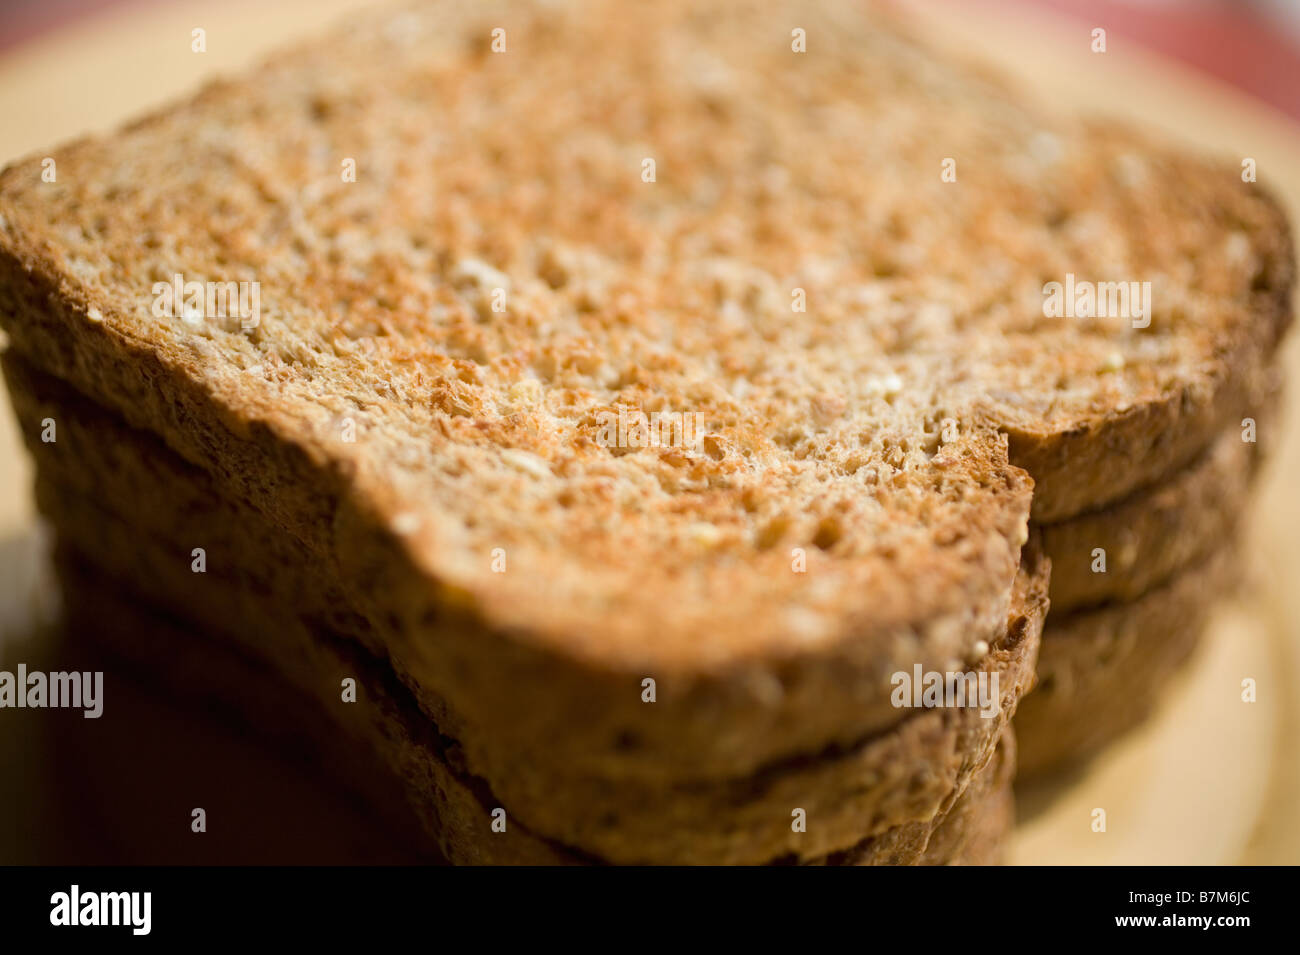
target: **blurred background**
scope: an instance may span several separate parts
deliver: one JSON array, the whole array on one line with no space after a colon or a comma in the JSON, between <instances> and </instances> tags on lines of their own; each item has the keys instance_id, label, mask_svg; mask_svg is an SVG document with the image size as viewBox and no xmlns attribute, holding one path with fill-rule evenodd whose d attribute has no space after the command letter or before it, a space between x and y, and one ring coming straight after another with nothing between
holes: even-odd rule
<instances>
[{"instance_id":1,"label":"blurred background","mask_svg":"<svg viewBox=\"0 0 1300 955\"><path fill-rule=\"evenodd\" d=\"M900 5L960 3L966 6L1023 7L1037 8L1102 25L1129 41L1186 62L1274 106L1300 121L1300 4L1300 0L899 0ZM43 34L76 23L85 23L113 9L171 6L203 11L204 3L169 0L1 0L0 54Z\"/></svg>"},{"instance_id":2,"label":"blurred background","mask_svg":"<svg viewBox=\"0 0 1300 955\"><path fill-rule=\"evenodd\" d=\"M77 712L0 710L0 862L412 862L398 833L338 785L320 782L319 767L264 746L257 733L100 659L60 634L44 539L30 503L31 475L4 394L0 389L0 667L104 668L111 719L84 721ZM1293 613L1293 585L1300 576L1300 507L1290 478L1300 467L1299 364L1293 335L1287 436L1271 453L1270 475L1257 494L1249 588L1216 616L1213 631L1172 697L1151 724L1051 791L1023 792L1013 861L1036 863L1296 863L1300 858L1300 616ZM1212 152L1257 158L1261 181L1271 184L1300 223L1300 0L901 0L939 44L993 62L1054 108L1114 113ZM361 0L0 0L0 163L88 132L104 130L188 92L210 76L244 68L278 46L360 13L369 3ZM1097 839L1086 823L1095 805L1123 815L1140 840ZM203 804L223 825L204 840L190 836L186 806ZM1236 700L1237 673L1259 674L1261 693L1258 705L1244 708ZM1107 30L1107 57L1089 53L1091 30ZM207 52L190 51L190 31L207 30Z\"/></svg>"}]
</instances>

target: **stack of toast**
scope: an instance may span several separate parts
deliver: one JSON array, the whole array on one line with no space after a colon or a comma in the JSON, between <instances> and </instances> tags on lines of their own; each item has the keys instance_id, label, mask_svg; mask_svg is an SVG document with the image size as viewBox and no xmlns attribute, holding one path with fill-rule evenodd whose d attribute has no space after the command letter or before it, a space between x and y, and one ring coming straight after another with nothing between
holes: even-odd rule
<instances>
[{"instance_id":1,"label":"stack of toast","mask_svg":"<svg viewBox=\"0 0 1300 955\"><path fill-rule=\"evenodd\" d=\"M1041 527L1045 548L1052 556L1051 613L1040 652L1037 684L1017 715L1021 779L1045 776L1080 762L1144 720L1156 707L1167 684L1196 646L1209 621L1211 607L1236 584L1239 574L1238 530L1261 459L1260 428L1274 436L1280 374L1266 369L1239 421L1231 422L1195 460L1169 477L1116 503Z\"/></svg>"},{"instance_id":2,"label":"stack of toast","mask_svg":"<svg viewBox=\"0 0 1300 955\"><path fill-rule=\"evenodd\" d=\"M555 5L416 3L353 25L122 130L10 166L0 177L0 316L10 341L3 370L37 468L37 504L54 528L69 624L160 673L228 699L331 761L343 745L374 758L386 793L420 819L416 838L455 862L956 864L996 861L1010 822L1017 728L1039 770L1090 751L1140 717L1154 689L1193 643L1204 606L1231 576L1231 540L1256 456L1240 421L1254 415L1264 435L1277 383L1271 359L1289 319L1293 258L1285 219L1269 196L1234 170L1107 124L1045 117L994 76L936 54L891 13L869 5L577 1ZM1045 291L1066 277L1150 285L1149 307L1055 311ZM252 692L270 673L285 691Z\"/></svg>"}]
</instances>

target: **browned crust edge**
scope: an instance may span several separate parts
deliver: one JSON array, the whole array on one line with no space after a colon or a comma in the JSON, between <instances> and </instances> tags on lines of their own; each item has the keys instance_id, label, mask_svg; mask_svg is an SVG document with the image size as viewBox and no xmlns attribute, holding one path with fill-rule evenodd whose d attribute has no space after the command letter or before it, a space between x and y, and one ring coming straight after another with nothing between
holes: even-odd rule
<instances>
[{"instance_id":1,"label":"browned crust edge","mask_svg":"<svg viewBox=\"0 0 1300 955\"><path fill-rule=\"evenodd\" d=\"M1015 720L1020 756L1020 779L1047 775L1084 760L1147 719L1155 711L1163 691L1195 649L1205 628L1212 605L1232 588L1239 572L1235 551L1228 546L1136 601L1051 619L1040 652L1038 686L1023 699Z\"/></svg>"}]
</instances>

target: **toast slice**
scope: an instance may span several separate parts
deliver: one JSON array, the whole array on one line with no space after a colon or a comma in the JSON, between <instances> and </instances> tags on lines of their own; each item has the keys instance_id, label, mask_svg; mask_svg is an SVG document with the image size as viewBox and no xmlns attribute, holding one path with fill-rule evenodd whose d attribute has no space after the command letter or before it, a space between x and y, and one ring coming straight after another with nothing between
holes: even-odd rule
<instances>
[{"instance_id":1,"label":"toast slice","mask_svg":"<svg viewBox=\"0 0 1300 955\"><path fill-rule=\"evenodd\" d=\"M500 770L482 758L484 748L443 701L420 700L444 739L455 737L458 758L470 772L486 777L514 820L539 833L612 862L756 862L790 855L803 859L845 850L900 825L921 826L950 806L988 759L1031 679L1046 605L1046 564L1028 567L1015 597L1008 632L973 669L997 674L1000 705L993 718L963 707L910 711L886 731L820 756L769 766L744 777L669 787L589 777L558 776L551 768L524 762ZM202 621L229 615L240 622L240 639L250 653L268 655L281 670L310 657L311 633L344 634L349 641L372 644L363 622L341 605L338 590L305 560L297 544L269 530L253 509L222 499L206 475L167 452L153 436L132 430L66 388L5 356L5 374L38 467L37 504L54 523L65 546L110 569L155 604ZM817 825L796 835L788 825L791 807L803 808ZM192 573L191 553L196 544L205 548L206 573ZM43 421L57 423L58 441L39 441ZM289 640L298 650L275 646Z\"/></svg>"},{"instance_id":2,"label":"toast slice","mask_svg":"<svg viewBox=\"0 0 1300 955\"><path fill-rule=\"evenodd\" d=\"M117 133L56 150L57 181L43 183L38 156L0 174L0 319L23 356L163 439L330 564L406 680L445 699L509 761L538 754L560 766L633 778L731 776L857 738L895 722L889 675L903 662L941 671L1002 634L1031 502L1044 521L1116 500L1191 460L1251 396L1290 314L1291 244L1278 206L1233 171L1108 125L1048 121L992 78L935 56L875 7L726 3L702 15L685 1L634 7L598 1L535 8L431 3L361 22ZM1071 276L1152 284L1149 322L1045 315L1044 284ZM703 432L695 446L607 437L611 414L699 414ZM256 316L166 301L168 286L186 283L259 283ZM808 55L791 51L792 24L817 39ZM944 157L957 158L958 180L942 181ZM657 704L642 703L644 680L657 680Z\"/></svg>"}]
</instances>

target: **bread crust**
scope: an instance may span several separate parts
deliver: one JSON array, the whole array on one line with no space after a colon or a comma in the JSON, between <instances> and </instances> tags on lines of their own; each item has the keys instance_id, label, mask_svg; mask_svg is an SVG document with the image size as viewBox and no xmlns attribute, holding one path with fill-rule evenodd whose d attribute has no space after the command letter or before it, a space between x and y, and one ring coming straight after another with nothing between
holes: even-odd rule
<instances>
[{"instance_id":1,"label":"bread crust","mask_svg":"<svg viewBox=\"0 0 1300 955\"><path fill-rule=\"evenodd\" d=\"M1161 483L1138 492L1106 508L1040 527L1044 550L1053 564L1050 594L1056 620L1068 611L1104 604L1135 600L1203 559L1235 536L1239 521L1248 501L1248 490L1260 457L1259 445L1244 441L1242 428L1233 423L1196 462ZM1270 425L1276 402L1256 414L1258 428ZM1106 554L1105 572L1093 572L1098 547Z\"/></svg>"},{"instance_id":2,"label":"bread crust","mask_svg":"<svg viewBox=\"0 0 1300 955\"><path fill-rule=\"evenodd\" d=\"M1008 838L1014 826L1015 803L1012 783L1016 769L1016 744L1013 726L1005 730L993 760L982 770L931 837L922 865L992 865L1001 863Z\"/></svg>"},{"instance_id":3,"label":"bread crust","mask_svg":"<svg viewBox=\"0 0 1300 955\"><path fill-rule=\"evenodd\" d=\"M586 864L602 862L548 843L519 828L517 820L510 819L506 831L486 839L474 834L490 817L481 792L459 783L455 768L443 757L441 744L426 744L427 718L397 704L405 690L389 695L383 686L362 680L359 699L380 703L379 736L365 727L374 711L323 706L317 697L233 650L227 642L170 618L99 572L63 547L55 557L62 587L77 597L67 602L69 617L65 623L74 646L99 648L166 685L174 694L216 705L243 725L257 729L259 739L312 758L321 771L396 821L415 811L402 834L417 852L434 853L434 858L465 864ZM910 836L918 829L936 831L918 858L888 857L867 843L854 849L854 864L988 864L1007 831L1003 817L1010 795L1006 738L987 768L979 771L948 814L930 824L904 826ZM445 832L449 820L472 823L470 830L458 834ZM370 765L370 777L359 778L354 766ZM358 765L347 759L352 747L362 756ZM848 864L841 859L813 860L817 864ZM370 669L348 667L349 672L370 673ZM450 859L442 854L444 844L454 853ZM325 682L334 679L331 672L320 674ZM347 644L334 645L346 655Z\"/></svg>"},{"instance_id":4,"label":"bread crust","mask_svg":"<svg viewBox=\"0 0 1300 955\"><path fill-rule=\"evenodd\" d=\"M1041 524L1064 521L1097 508L1116 504L1148 485L1164 482L1202 456L1216 435L1236 425L1243 409L1257 407L1266 397L1272 382L1270 369L1278 343L1292 319L1291 291L1292 269L1274 266L1287 284L1258 302L1259 325L1244 332L1243 339L1215 358L1211 372L1190 380L1172 394L1054 432L1036 431L1012 422L1002 426L1009 437L1011 460L1034 476L1036 485L1032 515ZM1292 256L1289 234L1284 233L1285 250L1277 253L1279 263ZM1283 219L1278 228L1287 228Z\"/></svg>"},{"instance_id":5,"label":"bread crust","mask_svg":"<svg viewBox=\"0 0 1300 955\"><path fill-rule=\"evenodd\" d=\"M348 658L357 652L346 644L317 642L289 673L272 675L265 664L233 652L173 609L157 608L120 578L111 577L61 541L54 560L65 597L66 624L77 640L95 644L157 676L163 676L178 693L210 695L226 709L237 699L238 713L273 739L310 747L309 752L326 767L339 758L338 750L352 742L380 757L378 767L392 774L385 782L350 780L369 799L387 799L408 800L422 829L406 834L455 864L476 865L564 865L584 862L579 854L551 844L510 819L504 833L490 832L492 798L485 803L478 783L458 773L446 756L446 742L416 708L372 669ZM350 712L340 704L340 673L357 679L357 698L367 704ZM306 677L312 673L329 680L329 695L323 691L324 679ZM261 631L256 617L250 629Z\"/></svg>"},{"instance_id":6,"label":"bread crust","mask_svg":"<svg viewBox=\"0 0 1300 955\"><path fill-rule=\"evenodd\" d=\"M1046 629L1040 653L1038 686L1023 699L1015 720L1019 751L1020 779L1044 776L1090 757L1110 742L1144 721L1155 710L1164 689L1194 650L1207 623L1212 605L1233 587L1239 572L1233 547L1226 546L1135 601L1053 618Z\"/></svg>"},{"instance_id":7,"label":"bread crust","mask_svg":"<svg viewBox=\"0 0 1300 955\"><path fill-rule=\"evenodd\" d=\"M933 821L898 827L879 838L849 850L831 855L816 864L887 865L901 864L938 865L992 865L1000 862L1006 839L1014 824L1014 801L1012 782L1015 772L1015 736L1009 726L1003 732L997 747L986 764L974 774L970 784L956 801Z\"/></svg>"},{"instance_id":8,"label":"bread crust","mask_svg":"<svg viewBox=\"0 0 1300 955\"><path fill-rule=\"evenodd\" d=\"M538 852L554 853L567 862L597 861L616 864L759 864L818 860L831 846L838 855L832 864L916 864L944 808L960 798L991 756L1006 719L953 719L951 710L928 711L903 721L894 729L842 753L822 754L765 769L749 778L636 792L634 786L601 780L540 776L532 766L489 783L474 774L470 755L418 709L404 726L427 725L443 744L441 763L432 767L423 747L410 753L405 743L394 752L388 729L370 730L369 743L398 764L425 829L458 864L498 864L514 861L538 862ZM298 621L277 615L246 592L212 575L201 587L168 577L147 551L132 551L138 566L168 588L143 594L142 601L165 600L167 613L210 622L224 609L243 631L243 637L261 644L241 649L269 657L273 666L285 666L272 642L291 635L295 666L312 656L328 658L348 641L325 641L322 627L303 628ZM59 504L42 506L79 561L128 558L102 533L114 531L114 522L91 508L75 509L63 494ZM1006 697L1019 696L1033 679L1023 640L987 662L997 667ZM500 848L493 844L489 812L500 806L528 847ZM366 661L343 658L329 672L350 675L367 672ZM791 811L804 808L812 822L805 833L791 832ZM372 678L357 678L368 701L379 695ZM317 681L314 690L337 697L337 680ZM128 592L135 584L124 579L114 585ZM467 794L490 788L471 804Z\"/></svg>"}]
</instances>

